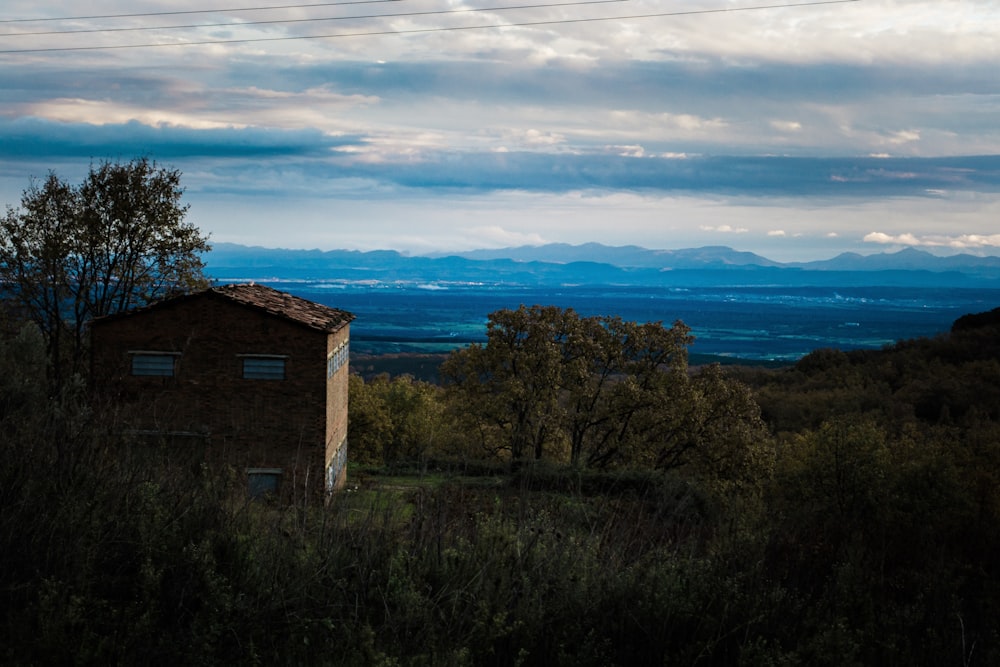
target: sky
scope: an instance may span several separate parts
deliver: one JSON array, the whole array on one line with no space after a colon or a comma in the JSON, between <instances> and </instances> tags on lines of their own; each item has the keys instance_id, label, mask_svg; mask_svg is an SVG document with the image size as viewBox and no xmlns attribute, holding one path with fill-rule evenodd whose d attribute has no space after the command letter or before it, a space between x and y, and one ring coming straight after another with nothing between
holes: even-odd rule
<instances>
[{"instance_id":1,"label":"sky","mask_svg":"<svg viewBox=\"0 0 1000 667\"><path fill-rule=\"evenodd\" d=\"M836 0L828 2L729 0L365 0L300 3L264 0L5 0L0 11L0 205L17 207L24 189L50 172L78 184L92 164L143 156L182 173L189 220L216 241L287 248L394 250L416 254L551 243L630 245L669 250L722 244L782 261L825 259L846 251L868 254L916 247L939 254L1000 255L1000 7L996 0Z\"/></svg>"}]
</instances>

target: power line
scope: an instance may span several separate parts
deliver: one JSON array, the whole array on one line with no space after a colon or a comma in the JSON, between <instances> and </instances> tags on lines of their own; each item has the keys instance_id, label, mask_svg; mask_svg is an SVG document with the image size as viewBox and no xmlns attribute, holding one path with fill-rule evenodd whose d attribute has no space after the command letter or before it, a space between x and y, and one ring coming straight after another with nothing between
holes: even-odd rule
<instances>
[{"instance_id":1,"label":"power line","mask_svg":"<svg viewBox=\"0 0 1000 667\"><path fill-rule=\"evenodd\" d=\"M230 13L264 11L269 10L325 7L343 5L364 4L382 2L397 2L401 0L344 0L337 2L330 2L306 4L263 6L226 9L212 9L177 11L164 11L156 12L79 16L6 19L0 19L0 24L38 22L50 22L86 20L131 18L219 13Z\"/></svg>"},{"instance_id":2,"label":"power line","mask_svg":"<svg viewBox=\"0 0 1000 667\"><path fill-rule=\"evenodd\" d=\"M713 14L793 8L852 3L862 0L814 0L800 3L664 12L615 16L568 19L559 19L478 25L474 26L453 26L313 35L207 40L167 43L149 43L122 45L110 45L0 50L0 54L16 54L89 51L235 44L344 38L351 37L382 36L470 30L477 30L596 22ZM594 3L632 1L628 0L590 0ZM477 10L445 10L429 13L445 13L449 11L470 12ZM366 18L381 18L394 16L390 14ZM237 27L242 24L225 24ZM582 2L564 4L586 4Z\"/></svg>"},{"instance_id":3,"label":"power line","mask_svg":"<svg viewBox=\"0 0 1000 667\"><path fill-rule=\"evenodd\" d=\"M159 26L151 26L116 28L103 28L34 32L0 35L0 38L10 37L104 33L203 28L216 27L236 27L350 20L380 18L391 18L488 12L499 11L607 4L627 2L632 0L576 0L571 2L496 7L417 11L411 12L331 17L265 20L258 21ZM399 2L403 0L366 0L370 2Z\"/></svg>"}]
</instances>

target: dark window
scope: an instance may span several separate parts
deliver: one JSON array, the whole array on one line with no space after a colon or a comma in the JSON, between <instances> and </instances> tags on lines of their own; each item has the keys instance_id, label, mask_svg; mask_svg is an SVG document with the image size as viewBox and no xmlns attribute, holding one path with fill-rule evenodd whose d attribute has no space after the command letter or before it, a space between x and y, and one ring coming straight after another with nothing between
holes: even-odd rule
<instances>
[{"instance_id":1,"label":"dark window","mask_svg":"<svg viewBox=\"0 0 1000 667\"><path fill-rule=\"evenodd\" d=\"M131 374L134 376L152 376L169 377L174 375L175 360L178 355L173 353L163 352L135 352L131 354Z\"/></svg>"},{"instance_id":2,"label":"dark window","mask_svg":"<svg viewBox=\"0 0 1000 667\"><path fill-rule=\"evenodd\" d=\"M268 495L276 495L278 492L282 470L277 468L251 468L247 470L248 476L248 492L251 497L260 497Z\"/></svg>"},{"instance_id":3,"label":"dark window","mask_svg":"<svg viewBox=\"0 0 1000 667\"><path fill-rule=\"evenodd\" d=\"M285 379L285 374L286 358L277 356L244 356L242 359L242 377L246 379L281 380Z\"/></svg>"}]
</instances>

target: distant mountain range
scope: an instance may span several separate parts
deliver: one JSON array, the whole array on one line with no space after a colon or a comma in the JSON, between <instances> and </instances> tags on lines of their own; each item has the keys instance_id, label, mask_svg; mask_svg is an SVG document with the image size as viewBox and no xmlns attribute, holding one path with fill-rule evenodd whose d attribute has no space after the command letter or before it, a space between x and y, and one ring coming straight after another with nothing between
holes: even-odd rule
<instances>
[{"instance_id":1,"label":"distant mountain range","mask_svg":"<svg viewBox=\"0 0 1000 667\"><path fill-rule=\"evenodd\" d=\"M751 252L738 251L726 246L708 246L697 248L673 250L655 250L634 246L606 246L595 242L581 245L555 244L462 252L452 255L478 260L512 259L520 261L534 261L564 263L583 261L605 263L620 267L643 268L657 268L663 270L692 269L725 269L755 267L797 268L807 270L840 271L870 271L905 270L938 272L957 271L975 274L1000 272L1000 257L994 256L983 257L965 254L942 257L920 250L909 248L896 252L867 255L844 253L828 260L805 262L781 263Z\"/></svg>"},{"instance_id":2,"label":"distant mountain range","mask_svg":"<svg viewBox=\"0 0 1000 667\"><path fill-rule=\"evenodd\" d=\"M395 251L303 250L278 249L218 243L205 258L209 274L219 281L252 280L323 280L401 282L443 282L550 286L572 284L640 285L698 285L739 284L867 285L961 287L1000 287L1000 257L964 254L942 257L916 249L868 255L845 253L828 260L782 264L753 253L720 246L673 250L648 249L637 246L607 246L593 242L581 245L555 244L412 257Z\"/></svg>"},{"instance_id":3,"label":"distant mountain range","mask_svg":"<svg viewBox=\"0 0 1000 667\"><path fill-rule=\"evenodd\" d=\"M755 266L776 267L780 264L754 253L737 251L725 246L708 246L699 248L675 250L654 250L632 245L626 246L608 246L597 243L575 245L554 243L540 246L524 246L512 248L476 250L450 254L468 259L483 261L509 259L525 262L547 262L564 264L575 262L595 262L625 268L685 269L724 268ZM443 257L448 255L438 254L430 256Z\"/></svg>"}]
</instances>

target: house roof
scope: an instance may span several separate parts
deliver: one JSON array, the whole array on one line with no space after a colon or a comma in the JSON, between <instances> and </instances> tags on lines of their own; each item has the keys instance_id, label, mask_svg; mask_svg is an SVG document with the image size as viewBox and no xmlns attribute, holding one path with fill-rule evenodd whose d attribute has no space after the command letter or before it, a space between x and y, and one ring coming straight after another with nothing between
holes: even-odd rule
<instances>
[{"instance_id":1,"label":"house roof","mask_svg":"<svg viewBox=\"0 0 1000 667\"><path fill-rule=\"evenodd\" d=\"M262 310L270 314L297 322L318 330L329 332L337 331L356 317L352 313L322 305L263 285L250 283L246 284L232 284L210 288L208 292L220 295L238 303Z\"/></svg>"},{"instance_id":2,"label":"house roof","mask_svg":"<svg viewBox=\"0 0 1000 667\"><path fill-rule=\"evenodd\" d=\"M356 318L352 313L313 302L266 286L252 283L217 286L204 290L159 301L144 307L94 319L95 324L135 315L170 304L176 304L188 299L206 296L226 299L308 327L312 329L329 333L335 332Z\"/></svg>"}]
</instances>

